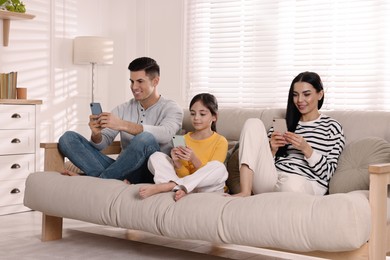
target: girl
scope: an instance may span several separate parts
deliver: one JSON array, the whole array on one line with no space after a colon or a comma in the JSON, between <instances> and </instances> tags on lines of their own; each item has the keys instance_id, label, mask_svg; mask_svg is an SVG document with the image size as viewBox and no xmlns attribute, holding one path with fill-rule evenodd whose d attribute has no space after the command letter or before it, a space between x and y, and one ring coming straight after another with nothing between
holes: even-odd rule
<instances>
[{"instance_id":1,"label":"girl","mask_svg":"<svg viewBox=\"0 0 390 260\"><path fill-rule=\"evenodd\" d=\"M139 190L139 194L141 198L146 198L157 193L175 191L175 202L191 192L223 192L228 173L224 164L227 152L228 144L226 138L216 133L216 125L218 108L217 99L212 95L207 93L203 93L195 96L190 103L190 114L192 124L195 130L184 135L186 146L174 147L171 151L171 158L165 154L160 152L156 152L150 156L148 163L148 168L154 176L154 180L155 184L142 186Z\"/></svg>"},{"instance_id":2,"label":"girl","mask_svg":"<svg viewBox=\"0 0 390 260\"><path fill-rule=\"evenodd\" d=\"M271 128L267 136L264 125L259 119L248 119L242 128L240 139L239 161L240 169L240 182L241 192L234 196L247 196L260 193L275 191L288 191L301 192L318 195L324 195L327 191L329 181L336 169L339 157L345 145L345 139L341 125L335 120L319 112L324 100L324 93L322 83L319 75L313 72L303 72L296 76L292 82L290 87L286 115L288 131L283 134L275 131Z\"/></svg>"}]
</instances>

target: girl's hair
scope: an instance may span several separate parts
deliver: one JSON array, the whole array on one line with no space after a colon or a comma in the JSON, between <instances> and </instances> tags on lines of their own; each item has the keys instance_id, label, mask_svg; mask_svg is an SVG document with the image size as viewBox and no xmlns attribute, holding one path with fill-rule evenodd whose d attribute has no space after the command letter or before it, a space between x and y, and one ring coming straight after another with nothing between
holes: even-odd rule
<instances>
[{"instance_id":1,"label":"girl's hair","mask_svg":"<svg viewBox=\"0 0 390 260\"><path fill-rule=\"evenodd\" d=\"M294 78L290 86L287 105L286 113L286 117L287 127L289 132L295 132L298 123L301 117L301 114L294 103L294 84L298 82L305 82L310 84L316 89L317 94L323 89L323 85L320 76L314 72L310 72L306 71L299 74ZM287 149L287 145L279 149L276 156L285 156ZM318 104L318 110L322 107L324 100L324 93L322 97Z\"/></svg>"},{"instance_id":2,"label":"girl's hair","mask_svg":"<svg viewBox=\"0 0 390 260\"><path fill-rule=\"evenodd\" d=\"M218 109L218 105L216 97L214 95L207 93L201 93L196 95L192 98L192 99L190 103L189 108L191 111L191 107L198 101L201 101L204 106L208 108L212 115L216 117L217 119ZM213 121L211 125L211 130L215 132L216 132L216 121Z\"/></svg>"}]
</instances>

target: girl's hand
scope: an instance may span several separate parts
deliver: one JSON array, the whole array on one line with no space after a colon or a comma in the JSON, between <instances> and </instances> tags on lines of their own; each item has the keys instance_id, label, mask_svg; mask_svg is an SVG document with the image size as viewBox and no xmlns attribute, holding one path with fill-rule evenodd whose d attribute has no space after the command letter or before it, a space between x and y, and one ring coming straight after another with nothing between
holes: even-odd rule
<instances>
[{"instance_id":1,"label":"girl's hand","mask_svg":"<svg viewBox=\"0 0 390 260\"><path fill-rule=\"evenodd\" d=\"M295 148L303 152L306 158L310 158L313 152L313 150L312 148L306 141L303 137L297 134L289 132L286 132L284 135L285 140L289 143Z\"/></svg>"},{"instance_id":2,"label":"girl's hand","mask_svg":"<svg viewBox=\"0 0 390 260\"><path fill-rule=\"evenodd\" d=\"M172 160L176 161L181 159L178 157L178 153L181 151L177 148L179 147L173 147L171 150L170 154L172 159Z\"/></svg>"},{"instance_id":3,"label":"girl's hand","mask_svg":"<svg viewBox=\"0 0 390 260\"><path fill-rule=\"evenodd\" d=\"M187 161L192 161L195 155L192 149L188 147L178 146L180 147L175 147L179 150L176 153L176 155L179 159Z\"/></svg>"},{"instance_id":4,"label":"girl's hand","mask_svg":"<svg viewBox=\"0 0 390 260\"><path fill-rule=\"evenodd\" d=\"M173 160L176 168L180 168L182 165L180 161L181 160L187 161L192 163L192 165L196 168L194 169L198 169L202 166L202 162L199 159L195 154L191 148L187 147L179 146L180 147L176 147L171 150L171 157Z\"/></svg>"},{"instance_id":5,"label":"girl's hand","mask_svg":"<svg viewBox=\"0 0 390 260\"><path fill-rule=\"evenodd\" d=\"M270 146L272 154L275 155L279 148L284 146L288 143L287 142L284 136L279 132L273 132L270 139Z\"/></svg>"},{"instance_id":6,"label":"girl's hand","mask_svg":"<svg viewBox=\"0 0 390 260\"><path fill-rule=\"evenodd\" d=\"M180 151L178 147L173 147L175 148L172 148L170 153L171 155L171 157L175 166L175 168L180 168L182 165L180 161L180 158L178 157L178 153L180 153Z\"/></svg>"}]
</instances>

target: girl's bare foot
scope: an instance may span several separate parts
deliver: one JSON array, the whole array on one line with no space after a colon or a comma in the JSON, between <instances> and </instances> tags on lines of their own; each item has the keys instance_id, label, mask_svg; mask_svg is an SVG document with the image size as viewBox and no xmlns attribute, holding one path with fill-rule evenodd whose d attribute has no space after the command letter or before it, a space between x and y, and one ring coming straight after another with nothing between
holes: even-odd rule
<instances>
[{"instance_id":1,"label":"girl's bare foot","mask_svg":"<svg viewBox=\"0 0 390 260\"><path fill-rule=\"evenodd\" d=\"M175 193L175 201L177 201L187 195L187 194L184 190L180 189L181 190L177 190Z\"/></svg>"},{"instance_id":2,"label":"girl's bare foot","mask_svg":"<svg viewBox=\"0 0 390 260\"><path fill-rule=\"evenodd\" d=\"M80 176L80 174L70 171L65 169L66 170L62 170L64 171L60 173L63 175L72 176Z\"/></svg>"},{"instance_id":3,"label":"girl's bare foot","mask_svg":"<svg viewBox=\"0 0 390 260\"><path fill-rule=\"evenodd\" d=\"M139 192L140 197L143 199L159 193L171 191L176 185L176 183L172 182L167 182L169 183L164 183L147 185L140 187Z\"/></svg>"},{"instance_id":4,"label":"girl's bare foot","mask_svg":"<svg viewBox=\"0 0 390 260\"><path fill-rule=\"evenodd\" d=\"M130 185L131 184L130 181L129 181L126 179L125 179L122 181L126 184Z\"/></svg>"}]
</instances>

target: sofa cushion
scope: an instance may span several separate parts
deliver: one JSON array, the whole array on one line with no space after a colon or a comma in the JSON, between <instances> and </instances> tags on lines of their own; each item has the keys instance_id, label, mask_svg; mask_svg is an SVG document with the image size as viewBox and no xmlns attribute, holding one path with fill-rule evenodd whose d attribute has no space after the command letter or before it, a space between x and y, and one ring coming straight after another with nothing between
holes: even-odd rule
<instances>
[{"instance_id":1,"label":"sofa cushion","mask_svg":"<svg viewBox=\"0 0 390 260\"><path fill-rule=\"evenodd\" d=\"M306 252L318 250L329 251L347 251L358 248L369 239L371 215L367 191L354 191L356 192L334 194L326 196L315 196L302 193L286 192L278 192L264 193L231 201L225 206L221 220L220 235L222 240L228 243L258 247L277 248L288 250Z\"/></svg>"},{"instance_id":2,"label":"sofa cushion","mask_svg":"<svg viewBox=\"0 0 390 260\"><path fill-rule=\"evenodd\" d=\"M58 216L128 229L135 229L179 239L190 239L203 240L218 243L231 243L248 246L277 248L295 251L312 251L319 250L336 252L357 249L369 239L370 231L371 213L366 191L359 191L343 194L335 194L327 196L316 196L300 193L285 193L281 192L265 193L243 198L227 196L221 193L191 193L175 203L173 192L168 192L141 199L138 195L139 188L144 184L128 185L121 181L83 176L70 177L53 172L39 172L30 174L26 181L24 204L32 209L41 211L52 216Z\"/></svg>"},{"instance_id":3,"label":"sofa cushion","mask_svg":"<svg viewBox=\"0 0 390 260\"><path fill-rule=\"evenodd\" d=\"M346 146L340 157L337 169L329 184L329 193L343 193L358 190L369 190L369 178L368 167L370 164L385 163L390 163L390 143L378 137L369 137L355 141Z\"/></svg>"},{"instance_id":4,"label":"sofa cushion","mask_svg":"<svg viewBox=\"0 0 390 260\"><path fill-rule=\"evenodd\" d=\"M228 178L226 181L226 185L228 188L230 194L236 194L240 192L240 184L239 163L239 156L238 158L239 153L239 149L236 149L232 154L229 159L226 165L227 165L228 174Z\"/></svg>"}]
</instances>

